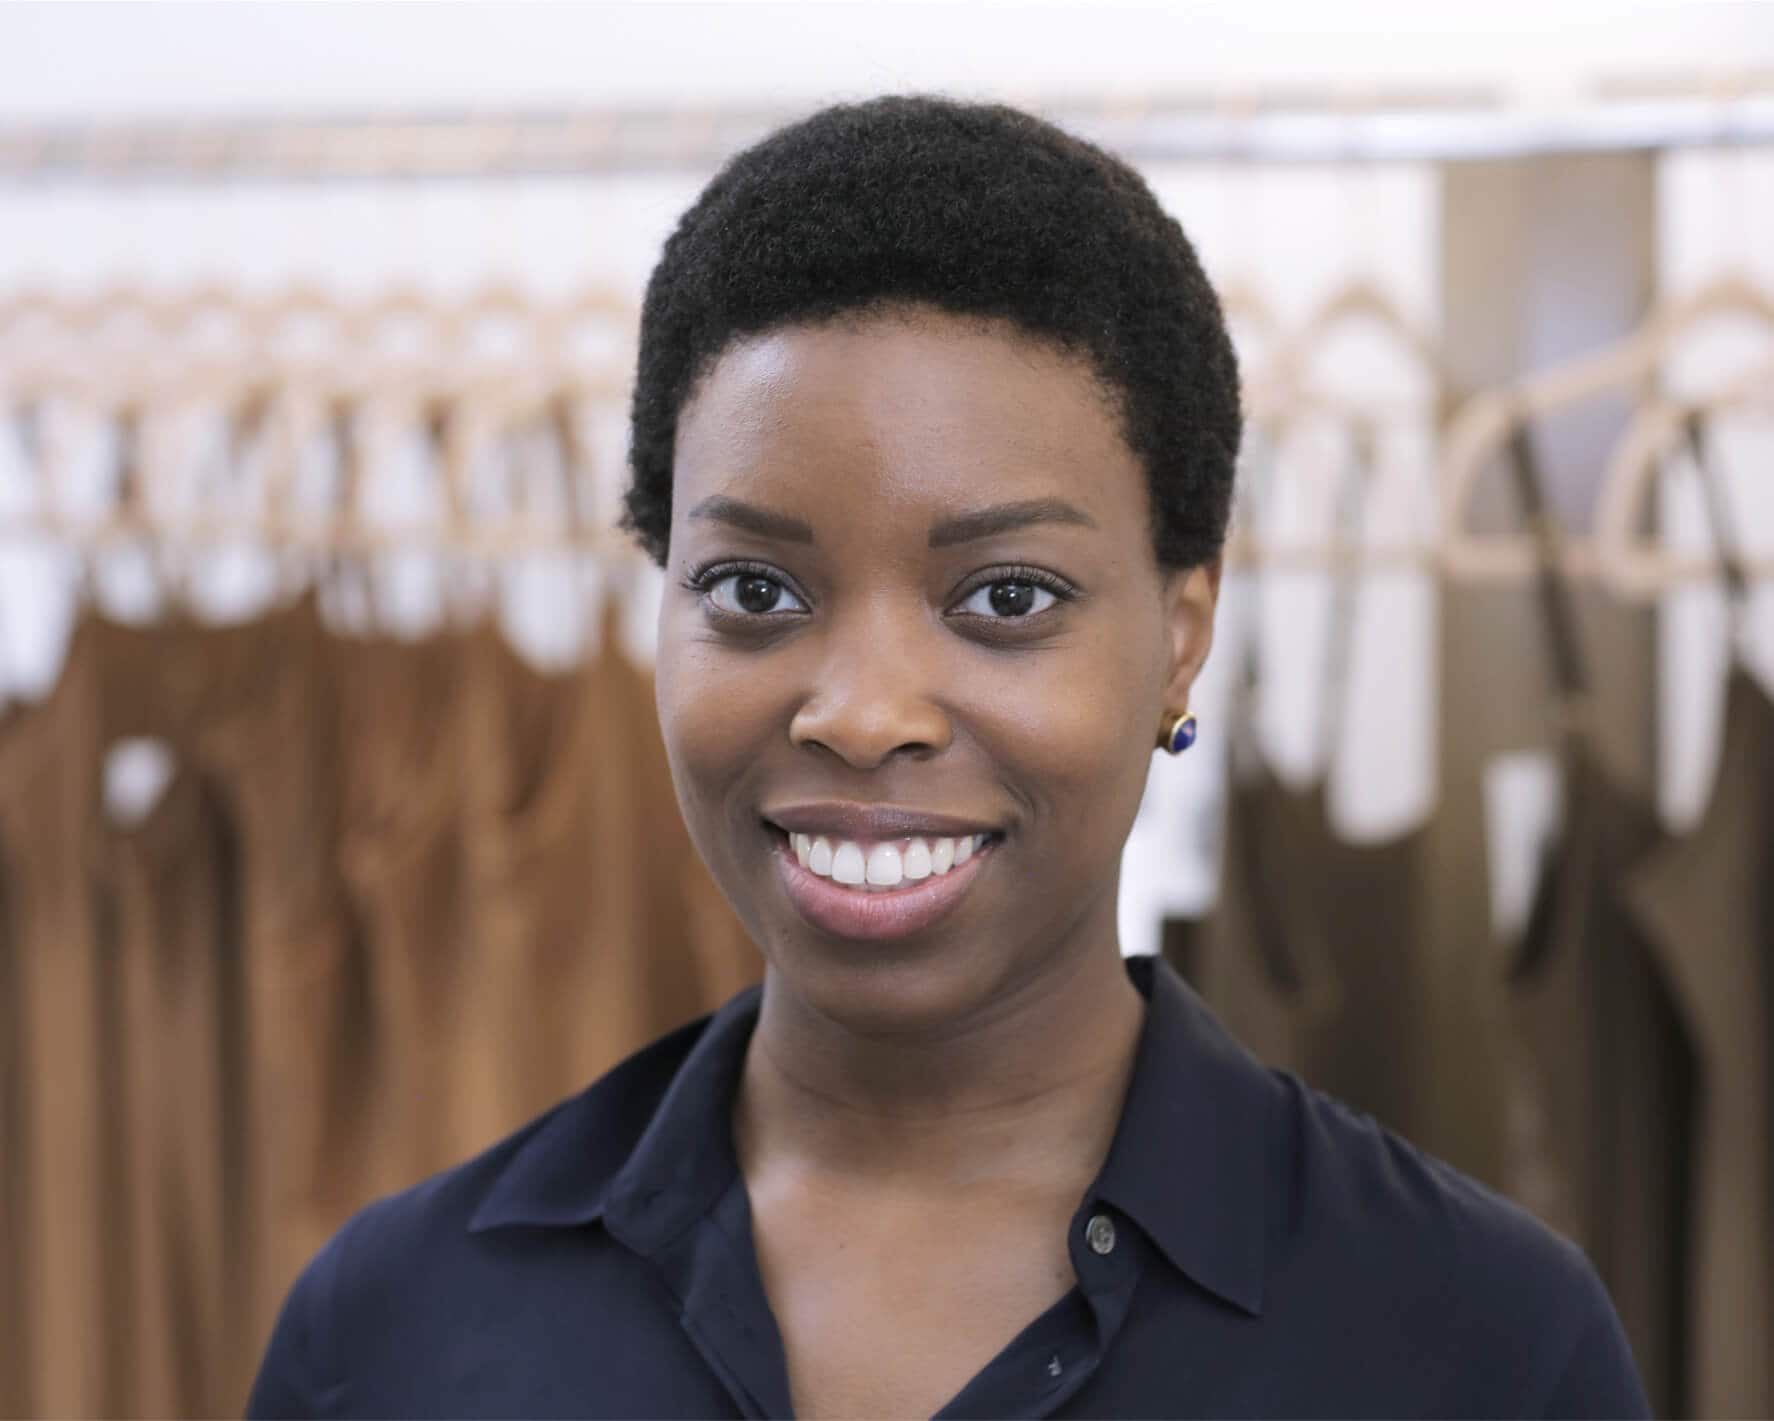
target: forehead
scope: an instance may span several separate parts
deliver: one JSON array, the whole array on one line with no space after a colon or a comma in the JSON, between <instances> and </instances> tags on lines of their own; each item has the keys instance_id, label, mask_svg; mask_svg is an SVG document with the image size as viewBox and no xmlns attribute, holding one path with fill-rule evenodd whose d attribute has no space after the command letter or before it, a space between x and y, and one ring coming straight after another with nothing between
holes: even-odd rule
<instances>
[{"instance_id":1,"label":"forehead","mask_svg":"<svg viewBox=\"0 0 1774 1421\"><path fill-rule=\"evenodd\" d=\"M1086 362L1004 323L919 311L776 329L729 348L709 371L680 415L674 465L674 512L714 493L814 506L794 511L832 517L847 507L877 519L896 507L955 509L1010 498L1061 496L1082 507L1101 523L1144 522L1144 471L1124 438L1112 401Z\"/></svg>"}]
</instances>

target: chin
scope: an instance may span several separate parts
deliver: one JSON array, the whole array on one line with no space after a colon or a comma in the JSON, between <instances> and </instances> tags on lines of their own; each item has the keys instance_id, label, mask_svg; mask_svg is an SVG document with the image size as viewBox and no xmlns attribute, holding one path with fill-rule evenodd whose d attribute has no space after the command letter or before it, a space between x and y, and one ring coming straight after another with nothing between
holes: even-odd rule
<instances>
[{"instance_id":1,"label":"chin","mask_svg":"<svg viewBox=\"0 0 1774 1421\"><path fill-rule=\"evenodd\" d=\"M976 1022L1005 1000L1007 984L1016 975L1010 963L989 964L947 945L923 951L884 952L848 943L802 941L779 943L769 955L771 993L786 993L796 1006L861 1037L940 1037Z\"/></svg>"}]
</instances>

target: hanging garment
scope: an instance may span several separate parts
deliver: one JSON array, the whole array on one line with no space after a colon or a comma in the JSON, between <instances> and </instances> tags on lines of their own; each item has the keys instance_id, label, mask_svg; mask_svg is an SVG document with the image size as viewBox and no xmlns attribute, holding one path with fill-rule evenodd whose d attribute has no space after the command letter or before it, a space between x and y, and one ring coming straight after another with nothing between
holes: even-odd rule
<instances>
[{"instance_id":1,"label":"hanging garment","mask_svg":"<svg viewBox=\"0 0 1774 1421\"><path fill-rule=\"evenodd\" d=\"M1570 590L1558 574L1558 546L1525 435L1514 441L1511 462L1522 500L1542 538L1538 590L1563 718L1563 821L1537 885L1526 928L1508 968L1507 984L1517 1063L1511 1083L1509 1192L1586 1250L1608 1287L1634 1349L1647 1392L1659 1414L1684 1414L1687 1314L1681 1299L1687 1258L1692 1129L1699 1086L1695 1053L1664 964L1636 930L1619 894L1621 879L1662 837L1655 810L1644 796L1626 787L1606 763L1585 717L1591 682Z\"/></svg>"},{"instance_id":2,"label":"hanging garment","mask_svg":"<svg viewBox=\"0 0 1774 1421\"><path fill-rule=\"evenodd\" d=\"M1663 966L1625 912L1618 888L1622 874L1659 841L1657 817L1642 797L1621 787L1586 741L1567 747L1564 769L1564 824L1547 863L1509 981L1513 1019L1523 1050L1512 1117L1518 1122L1509 1187L1518 1199L1585 1248L1608 1286L1631 1340L1654 1408L1666 1414L1683 1414L1686 1326L1681 1294L1686 1268L1691 1131L1699 1082L1693 1050Z\"/></svg>"},{"instance_id":3,"label":"hanging garment","mask_svg":"<svg viewBox=\"0 0 1774 1421\"><path fill-rule=\"evenodd\" d=\"M469 657L461 635L441 634L414 643L387 637L331 637L327 646L340 713L339 775L342 821L336 855L363 936L368 978L366 1045L375 1119L369 1184L376 1194L403 1188L466 1157L495 1137L465 1109L464 1083L479 1070L462 1043L474 933L466 841L470 833L464 781L481 749L468 737Z\"/></svg>"},{"instance_id":4,"label":"hanging garment","mask_svg":"<svg viewBox=\"0 0 1774 1421\"><path fill-rule=\"evenodd\" d=\"M25 1263L30 1211L25 1078L25 1004L23 1000L22 927L25 908L13 863L0 851L0 1336L8 1340L0 1350L0 1415L21 1416L31 1412L27 1391L32 1343ZM22 708L8 706L0 715L0 762L6 758L5 744L27 719Z\"/></svg>"},{"instance_id":5,"label":"hanging garment","mask_svg":"<svg viewBox=\"0 0 1774 1421\"><path fill-rule=\"evenodd\" d=\"M468 770L474 801L474 1012L476 1075L504 1129L513 1128L673 1027L712 1009L760 973L757 954L707 876L681 823L657 725L650 677L622 654L614 608L604 617L598 654L569 676L549 676L528 666L501 640L477 638L469 649L483 668L471 679L477 752Z\"/></svg>"},{"instance_id":6,"label":"hanging garment","mask_svg":"<svg viewBox=\"0 0 1774 1421\"><path fill-rule=\"evenodd\" d=\"M121 1002L118 1053L128 1207L129 1328L115 1343L126 1361L129 1412L166 1416L224 1415L238 1405L241 1368L228 1364L246 1345L236 1326L246 1296L241 1260L247 1240L243 1208L245 1104L237 848L232 829L214 796L189 770L180 770L142 822L108 833L100 866L109 954Z\"/></svg>"},{"instance_id":7,"label":"hanging garment","mask_svg":"<svg viewBox=\"0 0 1774 1421\"><path fill-rule=\"evenodd\" d=\"M1417 898L1426 833L1421 829L1376 844L1350 843L1332 826L1323 783L1296 791L1262 765L1234 772L1223 835L1221 892L1212 918L1165 933L1165 951L1242 1042L1268 1064L1290 1071L1409 1137L1420 1137L1424 1126L1411 1063L1430 1048L1421 1037L1421 935Z\"/></svg>"},{"instance_id":8,"label":"hanging garment","mask_svg":"<svg viewBox=\"0 0 1774 1421\"><path fill-rule=\"evenodd\" d=\"M60 680L44 702L21 713L0 742L0 861L5 863L10 916L10 966L19 1031L13 1049L20 1061L16 1132L22 1139L22 1189L27 1214L15 1222L17 1286L27 1308L21 1389L30 1413L49 1415L113 1414L123 1406L120 1369L105 1340L119 1336L127 1308L124 1271L116 1265L123 1239L117 1188L113 1103L107 1103L105 979L90 881L91 825L100 796L104 687L93 622L83 619L74 629ZM7 1349L19 1348L19 1339L7 1334Z\"/></svg>"},{"instance_id":9,"label":"hanging garment","mask_svg":"<svg viewBox=\"0 0 1774 1421\"><path fill-rule=\"evenodd\" d=\"M1429 1047L1421 1038L1427 960L1418 903L1426 835L1423 827L1379 843L1348 843L1332 825L1324 781L1299 790L1281 783L1256 745L1254 710L1261 682L1253 655L1230 713L1233 741L1219 900L1212 918L1190 929L1166 929L1166 952L1237 1036L1265 1062L1291 1071L1408 1137L1423 1139L1425 1122L1417 1088L1422 1077L1409 1063L1424 1059ZM1356 615L1354 573L1334 583L1322 703L1324 764L1334 752L1348 694L1347 650ZM1357 535L1373 456L1367 441L1358 437L1341 519L1345 537Z\"/></svg>"},{"instance_id":10,"label":"hanging garment","mask_svg":"<svg viewBox=\"0 0 1774 1421\"><path fill-rule=\"evenodd\" d=\"M1774 1415L1774 1138L1774 833L1774 702L1748 672L1739 666L1728 684L1721 755L1713 796L1697 829L1654 848L1628 875L1624 891L1626 910L1669 971L1683 1011L1699 1043L1707 1089L1696 1149L1694 1256L1688 1294L1692 1308L1692 1408L1695 1415L1742 1417Z\"/></svg>"},{"instance_id":11,"label":"hanging garment","mask_svg":"<svg viewBox=\"0 0 1774 1421\"><path fill-rule=\"evenodd\" d=\"M361 979L348 908L333 859L336 812L335 714L320 658L323 643L316 608L308 599L242 624L209 627L177 612L159 625L125 626L94 618L92 636L107 679L104 740L143 735L165 743L210 810L179 809L184 790L167 805L168 827L229 824L230 861L210 868L238 902L234 956L215 969L234 1009L221 1027L227 1075L213 1094L224 1117L199 1121L201 1099L183 1106L190 1128L224 1142L227 1203L216 1229L236 1235L223 1271L230 1294L226 1331L205 1344L205 1389L234 1409L287 1283L307 1256L303 1244L364 1198L365 1073L361 1065ZM141 891L132 897L140 922L128 942L152 938L157 916L196 910L165 905ZM174 883L204 874L194 848L158 843L136 849L180 865ZM193 1080L203 1054L180 1057Z\"/></svg>"},{"instance_id":12,"label":"hanging garment","mask_svg":"<svg viewBox=\"0 0 1774 1421\"><path fill-rule=\"evenodd\" d=\"M1624 906L1674 985L1684 1022L1698 1044L1706 1090L1694 1151L1693 1240L1685 1297L1692 1314L1687 1364L1694 1412L1705 1416L1764 1416L1774 1413L1774 1141L1774 798L1774 702L1743 662L1750 593L1721 472L1709 458L1703 416L1695 415L1683 427L1687 449L1699 476L1726 594L1734 656L1726 688L1721 747L1711 800L1696 829L1645 854L1623 883Z\"/></svg>"},{"instance_id":13,"label":"hanging garment","mask_svg":"<svg viewBox=\"0 0 1774 1421\"><path fill-rule=\"evenodd\" d=\"M251 1346L262 1347L289 1282L349 1212L370 1197L374 1101L368 1059L368 971L362 935L336 861L342 815L340 726L327 637L312 596L246 625L208 629L196 662L181 659L161 673L189 693L185 708L192 758L219 793L239 836L250 1119L248 1139L252 1248Z\"/></svg>"}]
</instances>

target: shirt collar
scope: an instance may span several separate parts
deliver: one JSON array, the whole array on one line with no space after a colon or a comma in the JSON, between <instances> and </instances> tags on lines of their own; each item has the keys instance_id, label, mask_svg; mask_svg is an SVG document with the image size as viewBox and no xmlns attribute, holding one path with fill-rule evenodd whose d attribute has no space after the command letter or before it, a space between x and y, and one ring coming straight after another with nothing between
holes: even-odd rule
<instances>
[{"instance_id":1,"label":"shirt collar","mask_svg":"<svg viewBox=\"0 0 1774 1421\"><path fill-rule=\"evenodd\" d=\"M739 994L712 1017L694 1022L652 1044L541 1118L518 1143L470 1219L470 1233L505 1227L573 1228L593 1223L648 1201L648 1214L659 1197L694 1217L730 1182L737 1165L731 1145L730 1106L762 993L755 986Z\"/></svg>"},{"instance_id":2,"label":"shirt collar","mask_svg":"<svg viewBox=\"0 0 1774 1421\"><path fill-rule=\"evenodd\" d=\"M1127 968L1150 1004L1121 1121L1093 1193L1130 1217L1171 1264L1204 1288L1254 1315L1262 1311L1272 1085L1266 1073L1231 1037L1175 972L1159 959L1133 958ZM737 1174L729 1112L761 997L752 987L715 1014L656 1043L541 1119L498 1174L468 1225L471 1232L510 1226L574 1227L600 1221L636 1250L649 1254L704 1216Z\"/></svg>"},{"instance_id":3,"label":"shirt collar","mask_svg":"<svg viewBox=\"0 0 1774 1421\"><path fill-rule=\"evenodd\" d=\"M1237 1043L1183 980L1162 958L1128 958L1128 970L1148 1000L1147 1017L1119 1127L1093 1193L1128 1214L1175 1268L1215 1294L1254 1315L1262 1312L1273 1084L1266 1070Z\"/></svg>"}]
</instances>

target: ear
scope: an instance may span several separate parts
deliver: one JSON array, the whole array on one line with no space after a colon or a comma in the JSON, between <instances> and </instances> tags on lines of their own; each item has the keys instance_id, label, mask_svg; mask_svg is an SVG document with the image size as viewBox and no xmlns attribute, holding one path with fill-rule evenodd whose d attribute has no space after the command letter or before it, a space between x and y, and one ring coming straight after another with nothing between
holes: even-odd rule
<instances>
[{"instance_id":1,"label":"ear","mask_svg":"<svg viewBox=\"0 0 1774 1421\"><path fill-rule=\"evenodd\" d=\"M1165 724L1189 708L1192 689L1211 648L1224 560L1219 557L1191 569L1170 571L1164 575L1163 598L1169 645L1169 656L1164 692Z\"/></svg>"}]
</instances>

